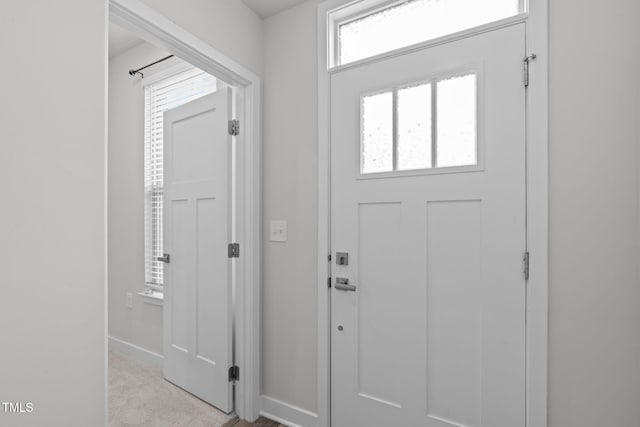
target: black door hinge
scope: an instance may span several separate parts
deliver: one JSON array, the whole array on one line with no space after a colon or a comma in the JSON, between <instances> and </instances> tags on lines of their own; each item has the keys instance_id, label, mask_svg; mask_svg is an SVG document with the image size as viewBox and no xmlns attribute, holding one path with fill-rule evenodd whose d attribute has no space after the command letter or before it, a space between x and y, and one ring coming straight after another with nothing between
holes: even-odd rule
<instances>
[{"instance_id":1,"label":"black door hinge","mask_svg":"<svg viewBox=\"0 0 640 427\"><path fill-rule=\"evenodd\" d=\"M240 245L237 243L232 243L228 245L228 257L231 258L239 258L240 256Z\"/></svg>"},{"instance_id":2,"label":"black door hinge","mask_svg":"<svg viewBox=\"0 0 640 427\"><path fill-rule=\"evenodd\" d=\"M228 381L230 382L234 382L239 381L240 377L240 372L239 367L234 365L229 368L228 375Z\"/></svg>"},{"instance_id":3,"label":"black door hinge","mask_svg":"<svg viewBox=\"0 0 640 427\"><path fill-rule=\"evenodd\" d=\"M228 131L229 135L234 136L238 136L240 133L240 124L239 120L229 120L228 125Z\"/></svg>"},{"instance_id":4,"label":"black door hinge","mask_svg":"<svg viewBox=\"0 0 640 427\"><path fill-rule=\"evenodd\" d=\"M528 251L523 254L523 272L525 280L525 281L529 281L530 271L530 255Z\"/></svg>"}]
</instances>

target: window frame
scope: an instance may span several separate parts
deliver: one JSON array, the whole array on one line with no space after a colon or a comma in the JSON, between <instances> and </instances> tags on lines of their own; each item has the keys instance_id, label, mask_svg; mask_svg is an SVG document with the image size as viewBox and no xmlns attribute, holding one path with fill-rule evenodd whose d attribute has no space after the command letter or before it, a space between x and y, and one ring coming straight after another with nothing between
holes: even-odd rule
<instances>
[{"instance_id":1,"label":"window frame","mask_svg":"<svg viewBox=\"0 0 640 427\"><path fill-rule=\"evenodd\" d=\"M358 163L356 180L363 180L400 177L458 173L479 172L485 170L485 150L484 103L484 75L482 63L470 66L452 69L436 73L423 79L379 88L361 93L359 97L359 144L354 144L358 151L357 155ZM427 168L417 169L397 170L397 125L397 92L402 89L431 83L432 99L437 105L437 84L442 81L464 76L474 74L476 78L476 163L472 165L448 166L432 166ZM388 92L393 92L393 106L394 110L392 113L394 117L393 142L394 170L389 171L364 173L362 169L363 163L364 134L363 129L363 105L362 101L365 97ZM432 150L437 150L437 137L433 139L437 129L432 123ZM432 103L431 120L437 120L437 113Z\"/></svg>"},{"instance_id":2,"label":"window frame","mask_svg":"<svg viewBox=\"0 0 640 427\"><path fill-rule=\"evenodd\" d=\"M468 32L476 33L478 29L484 26L495 27L497 23L504 21L517 20L522 20L522 17L528 15L528 0L518 0L518 5L519 13L496 21L492 21L478 26L451 33L435 38L423 40L415 44L404 46L388 51L382 52L376 55L363 58L342 64L340 61L340 27L366 17L397 6L411 0L356 0L341 7L333 10L328 15L328 54L327 63L329 69L357 64L363 61L368 61L378 56L385 56L392 52L408 49L443 38L451 38L453 35Z\"/></svg>"},{"instance_id":3,"label":"window frame","mask_svg":"<svg viewBox=\"0 0 640 427\"><path fill-rule=\"evenodd\" d=\"M188 63L182 62L150 75L143 80L142 85L144 102L143 123L144 134L143 143L144 154L143 177L144 217L144 230L145 234L144 245L144 256L145 288L160 292L164 291L164 265L153 259L155 257L153 248L156 242L154 219L154 193L161 193L160 199L164 198L164 181L161 186L155 185L147 185L147 175L150 174L147 151L151 149L147 134L155 114L151 110L153 103L148 100L149 92L152 86L159 84L180 74L199 70L203 73L209 74L216 82L216 89L220 82L216 77ZM162 267L162 283L153 281L153 263L159 263ZM159 222L160 233L163 232L164 223L163 201L159 208L161 212ZM164 175L164 154L163 152L162 167L162 175ZM165 252L163 247L160 252Z\"/></svg>"},{"instance_id":4,"label":"window frame","mask_svg":"<svg viewBox=\"0 0 640 427\"><path fill-rule=\"evenodd\" d=\"M154 194L158 192L164 193L164 183L162 186L152 185L147 185L147 176L152 174L150 165L148 160L150 156L149 152L152 148L153 143L149 140L148 134L154 115L152 103L147 99L151 96L149 92L152 86L170 77L170 75L155 75L154 78L144 82L143 86L144 108L143 118L144 138L143 146L144 150L143 183L144 207L144 231L145 235L144 244L144 256L145 288L159 291L163 291L164 287L164 280L160 283L153 281L154 257L154 249L156 237L154 230L156 226L154 218L155 210L153 206ZM162 207L160 207L161 214L159 222L160 232L162 234ZM177 71L171 75L185 71L189 68L185 66L183 70ZM164 162L163 160L162 173L164 173Z\"/></svg>"}]
</instances>

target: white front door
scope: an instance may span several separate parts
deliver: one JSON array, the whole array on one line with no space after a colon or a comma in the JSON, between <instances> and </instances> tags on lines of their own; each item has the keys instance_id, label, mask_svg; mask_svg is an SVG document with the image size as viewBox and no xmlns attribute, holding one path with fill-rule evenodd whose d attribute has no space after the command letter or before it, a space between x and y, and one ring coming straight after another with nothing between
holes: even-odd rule
<instances>
[{"instance_id":1,"label":"white front door","mask_svg":"<svg viewBox=\"0 0 640 427\"><path fill-rule=\"evenodd\" d=\"M228 257L227 246L231 239L231 162L230 137L227 127L231 111L231 92L224 88L212 94L166 112L164 119L165 186L164 203L164 249L170 256L170 262L165 265L164 308L164 375L166 379L225 412L232 412L232 387L228 379L228 371L232 361L231 263Z\"/></svg>"},{"instance_id":2,"label":"white front door","mask_svg":"<svg viewBox=\"0 0 640 427\"><path fill-rule=\"evenodd\" d=\"M525 24L516 25L333 72L331 76L331 233L333 262L331 340L332 426L523 427L525 423L525 281L522 269L525 240L525 91L522 72L525 49ZM348 261L338 255L348 252Z\"/></svg>"}]
</instances>

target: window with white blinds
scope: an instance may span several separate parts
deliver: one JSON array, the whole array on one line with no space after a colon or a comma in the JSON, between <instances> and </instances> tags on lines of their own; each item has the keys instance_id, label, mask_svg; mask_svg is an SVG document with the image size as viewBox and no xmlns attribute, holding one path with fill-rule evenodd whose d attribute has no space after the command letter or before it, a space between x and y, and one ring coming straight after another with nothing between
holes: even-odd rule
<instances>
[{"instance_id":1,"label":"window with white blinds","mask_svg":"<svg viewBox=\"0 0 640 427\"><path fill-rule=\"evenodd\" d=\"M163 254L163 118L164 112L216 91L217 84L216 79L210 75L196 68L191 68L145 86L145 173L144 182L145 204L145 277L147 285L154 286L160 286L164 285L163 270L164 264L156 259Z\"/></svg>"}]
</instances>

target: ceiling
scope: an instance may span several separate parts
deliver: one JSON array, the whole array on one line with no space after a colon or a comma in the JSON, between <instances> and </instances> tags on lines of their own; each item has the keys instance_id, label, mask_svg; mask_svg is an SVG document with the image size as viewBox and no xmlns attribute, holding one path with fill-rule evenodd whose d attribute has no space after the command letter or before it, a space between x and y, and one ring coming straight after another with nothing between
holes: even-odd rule
<instances>
[{"instance_id":1,"label":"ceiling","mask_svg":"<svg viewBox=\"0 0 640 427\"><path fill-rule=\"evenodd\" d=\"M114 24L110 23L109 26L109 58L112 58L143 42L143 40L135 36L131 33Z\"/></svg>"},{"instance_id":2,"label":"ceiling","mask_svg":"<svg viewBox=\"0 0 640 427\"><path fill-rule=\"evenodd\" d=\"M305 2L307 0L243 0L244 3L258 14L264 18L268 17L286 9Z\"/></svg>"}]
</instances>

